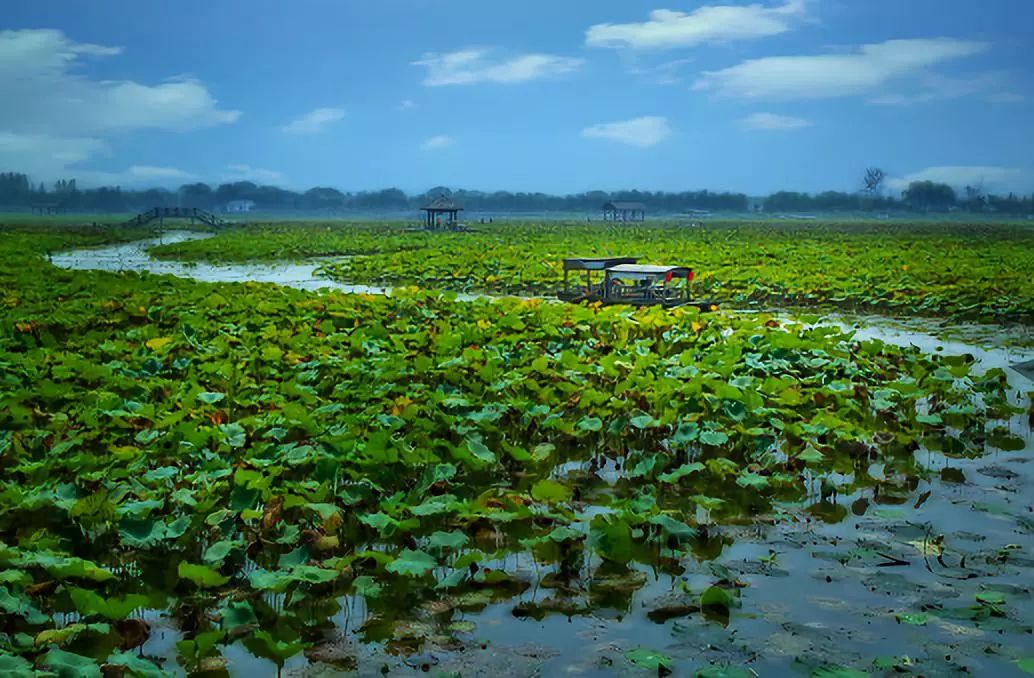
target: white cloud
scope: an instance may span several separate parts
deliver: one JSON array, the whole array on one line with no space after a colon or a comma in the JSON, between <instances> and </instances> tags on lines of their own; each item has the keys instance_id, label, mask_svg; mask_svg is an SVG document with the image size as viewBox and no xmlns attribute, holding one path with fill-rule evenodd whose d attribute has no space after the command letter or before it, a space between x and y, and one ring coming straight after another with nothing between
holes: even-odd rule
<instances>
[{"instance_id":1,"label":"white cloud","mask_svg":"<svg viewBox=\"0 0 1034 678\"><path fill-rule=\"evenodd\" d=\"M958 190L968 186L980 187L987 191L998 192L1016 191L1021 192L1029 191L1034 172L1017 168L994 166L934 166L900 177L888 177L885 183L890 190L904 190L913 181L930 181L947 184Z\"/></svg>"},{"instance_id":2,"label":"white cloud","mask_svg":"<svg viewBox=\"0 0 1034 678\"><path fill-rule=\"evenodd\" d=\"M90 59L114 57L122 53L121 48L72 41L57 29L0 30L0 88L4 104L0 106L0 129L4 130L0 146L0 165L40 175L47 179L69 175L68 168L110 151L109 140L120 134L142 129L185 130L235 122L240 111L222 109L203 84L192 78L180 76L152 85L131 81L94 79L84 73Z\"/></svg>"},{"instance_id":3,"label":"white cloud","mask_svg":"<svg viewBox=\"0 0 1034 678\"><path fill-rule=\"evenodd\" d=\"M745 6L731 6L725 5L703 6L689 13L663 9L652 11L647 22L620 24L599 24L591 26L586 32L585 44L591 47L649 49L683 48L712 43L720 43L760 38L780 34L791 30L793 21L807 13L805 0L788 0L775 8L756 3Z\"/></svg>"},{"instance_id":4,"label":"white cloud","mask_svg":"<svg viewBox=\"0 0 1034 678\"><path fill-rule=\"evenodd\" d=\"M990 72L968 77L950 77L937 74L923 75L907 94L894 93L878 95L869 99L869 103L884 105L910 105L942 100L950 100L969 96L982 95L989 101L1000 103L1014 101L1015 94L1009 93L1006 89L1008 81L1006 74L999 72Z\"/></svg>"},{"instance_id":5,"label":"white cloud","mask_svg":"<svg viewBox=\"0 0 1034 678\"><path fill-rule=\"evenodd\" d=\"M413 100L405 99L400 102L396 110L403 111L412 109L416 107L416 104Z\"/></svg>"},{"instance_id":6,"label":"white cloud","mask_svg":"<svg viewBox=\"0 0 1034 678\"><path fill-rule=\"evenodd\" d=\"M739 122L742 127L753 130L778 131L786 131L800 129L814 125L812 121L802 118L763 112L759 112L742 118Z\"/></svg>"},{"instance_id":7,"label":"white cloud","mask_svg":"<svg viewBox=\"0 0 1034 678\"><path fill-rule=\"evenodd\" d=\"M1025 101L1026 97L1017 93L1008 91L1004 91L992 95L988 97L988 100L993 103L1016 103Z\"/></svg>"},{"instance_id":8,"label":"white cloud","mask_svg":"<svg viewBox=\"0 0 1034 678\"><path fill-rule=\"evenodd\" d=\"M184 180L196 179L196 176L188 172L173 167L155 166L131 166L128 171L129 176L138 178L142 180L167 180L171 179Z\"/></svg>"},{"instance_id":9,"label":"white cloud","mask_svg":"<svg viewBox=\"0 0 1034 678\"><path fill-rule=\"evenodd\" d=\"M282 131L289 134L306 135L312 135L324 132L330 125L343 119L346 112L340 108L321 107L304 114L295 119L283 127Z\"/></svg>"},{"instance_id":10,"label":"white cloud","mask_svg":"<svg viewBox=\"0 0 1034 678\"><path fill-rule=\"evenodd\" d=\"M238 111L220 109L216 101L199 81L181 76L156 85L146 85L131 81L94 80L82 74L83 57L106 57L121 54L120 48L73 42L57 30L20 30L16 31L0 31L0 90L7 101L18 101L18 106L0 106L0 127L11 132L80 136L150 128L169 129L187 129L233 122L240 116Z\"/></svg>"},{"instance_id":11,"label":"white cloud","mask_svg":"<svg viewBox=\"0 0 1034 678\"><path fill-rule=\"evenodd\" d=\"M582 130L581 135L586 138L601 138L633 146L645 148L654 146L670 137L672 133L666 118L657 116L645 116L624 121L595 125Z\"/></svg>"},{"instance_id":12,"label":"white cloud","mask_svg":"<svg viewBox=\"0 0 1034 678\"><path fill-rule=\"evenodd\" d=\"M185 183L200 181L208 183L223 182L251 181L260 184L275 184L281 182L283 177L279 172L251 167L244 164L227 165L219 177L201 176L178 168L165 166L135 165L123 171L117 172L75 169L74 174L82 187L109 186L122 186L138 188L162 187L175 188Z\"/></svg>"},{"instance_id":13,"label":"white cloud","mask_svg":"<svg viewBox=\"0 0 1034 678\"><path fill-rule=\"evenodd\" d=\"M252 167L246 164L231 164L226 166L224 171L221 176L221 180L225 182L250 181L260 184L277 184L283 181L284 177L281 173L273 170Z\"/></svg>"},{"instance_id":14,"label":"white cloud","mask_svg":"<svg viewBox=\"0 0 1034 678\"><path fill-rule=\"evenodd\" d=\"M185 182L196 181L199 177L175 167L135 165L123 171L119 172L88 170L75 170L74 175L80 186L86 188L100 186L124 186L138 188L165 187L175 187Z\"/></svg>"},{"instance_id":15,"label":"white cloud","mask_svg":"<svg viewBox=\"0 0 1034 678\"><path fill-rule=\"evenodd\" d=\"M446 135L438 135L430 138L423 142L421 146L422 149L427 151L444 149L453 146L455 142L452 138Z\"/></svg>"},{"instance_id":16,"label":"white cloud","mask_svg":"<svg viewBox=\"0 0 1034 678\"><path fill-rule=\"evenodd\" d=\"M515 84L567 74L578 70L585 63L580 59L544 54L527 54L500 61L492 61L487 58L488 51L480 49L468 49L444 54L430 53L412 64L425 67L427 71L423 81L424 86L472 85L480 83Z\"/></svg>"},{"instance_id":17,"label":"white cloud","mask_svg":"<svg viewBox=\"0 0 1034 678\"><path fill-rule=\"evenodd\" d=\"M682 83L682 78L679 72L686 65L693 62L693 59L677 59L653 65L645 66L634 64L628 69L629 73L639 76L645 83L656 85L674 85Z\"/></svg>"},{"instance_id":18,"label":"white cloud","mask_svg":"<svg viewBox=\"0 0 1034 678\"><path fill-rule=\"evenodd\" d=\"M855 52L809 56L768 57L745 61L729 68L705 73L694 85L694 90L711 91L720 95L739 98L777 100L839 97L871 93L897 79L922 73L924 69L945 61L974 55L987 49L987 44L946 38L931 39L893 40L877 44L863 45Z\"/></svg>"},{"instance_id":19,"label":"white cloud","mask_svg":"<svg viewBox=\"0 0 1034 678\"><path fill-rule=\"evenodd\" d=\"M108 146L102 139L90 137L59 137L43 134L17 134L12 132L0 131L0 165L8 169L22 171L32 174L44 174L48 178L57 178L49 172L110 152Z\"/></svg>"}]
</instances>

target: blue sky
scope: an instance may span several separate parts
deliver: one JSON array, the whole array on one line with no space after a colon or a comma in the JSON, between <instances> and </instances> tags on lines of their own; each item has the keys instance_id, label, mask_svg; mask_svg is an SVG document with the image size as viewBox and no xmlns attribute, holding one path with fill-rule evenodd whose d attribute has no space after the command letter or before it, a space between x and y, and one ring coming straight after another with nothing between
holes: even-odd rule
<instances>
[{"instance_id":1,"label":"blue sky","mask_svg":"<svg viewBox=\"0 0 1034 678\"><path fill-rule=\"evenodd\" d=\"M519 4L470 0L177 1L4 0L0 35L0 170L24 170L39 180L78 176L80 183L146 186L245 179L297 188L324 185L352 191L396 186L412 193L436 186L563 193L595 189L732 190L760 194L776 190L855 190L865 166L877 165L889 172L893 189L916 177L1034 193L1034 3L1029 0L711 0L525 0Z\"/></svg>"}]
</instances>

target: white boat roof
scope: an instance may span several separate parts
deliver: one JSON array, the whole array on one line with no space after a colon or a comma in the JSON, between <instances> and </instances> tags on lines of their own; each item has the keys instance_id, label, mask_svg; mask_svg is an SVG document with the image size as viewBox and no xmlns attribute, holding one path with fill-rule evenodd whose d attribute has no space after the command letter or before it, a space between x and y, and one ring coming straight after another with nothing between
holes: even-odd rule
<instances>
[{"instance_id":1,"label":"white boat roof","mask_svg":"<svg viewBox=\"0 0 1034 678\"><path fill-rule=\"evenodd\" d=\"M688 270L688 268L683 266L650 265L634 264L620 264L612 267L606 270L615 273L644 274L663 274L680 270Z\"/></svg>"}]
</instances>

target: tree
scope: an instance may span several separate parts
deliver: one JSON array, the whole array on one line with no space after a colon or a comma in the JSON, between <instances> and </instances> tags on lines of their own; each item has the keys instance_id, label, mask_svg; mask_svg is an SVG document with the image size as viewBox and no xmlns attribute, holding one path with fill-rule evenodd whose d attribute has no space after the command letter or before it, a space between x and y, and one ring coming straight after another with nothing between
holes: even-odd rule
<instances>
[{"instance_id":1,"label":"tree","mask_svg":"<svg viewBox=\"0 0 1034 678\"><path fill-rule=\"evenodd\" d=\"M206 209L212 208L215 203L214 196L212 189L209 185L202 183L182 185L179 190L179 196L182 207L194 207Z\"/></svg>"},{"instance_id":2,"label":"tree","mask_svg":"<svg viewBox=\"0 0 1034 678\"><path fill-rule=\"evenodd\" d=\"M336 189L325 187L315 187L305 192L301 197L301 206L303 209L320 210L329 210L340 209L344 207L346 199L345 195Z\"/></svg>"},{"instance_id":3,"label":"tree","mask_svg":"<svg viewBox=\"0 0 1034 678\"><path fill-rule=\"evenodd\" d=\"M965 196L964 207L971 211L984 211L987 203L987 199L981 186L972 186L968 185L964 187Z\"/></svg>"},{"instance_id":4,"label":"tree","mask_svg":"<svg viewBox=\"0 0 1034 678\"><path fill-rule=\"evenodd\" d=\"M912 208L924 211L937 210L945 210L956 204L956 195L954 191L949 185L930 181L915 181L904 191L902 197Z\"/></svg>"},{"instance_id":5,"label":"tree","mask_svg":"<svg viewBox=\"0 0 1034 678\"><path fill-rule=\"evenodd\" d=\"M9 205L24 204L31 199L32 192L32 188L27 175L20 173L11 172L7 173L0 173L0 205Z\"/></svg>"},{"instance_id":6,"label":"tree","mask_svg":"<svg viewBox=\"0 0 1034 678\"><path fill-rule=\"evenodd\" d=\"M877 167L871 167L866 169L864 179L863 177L864 187L863 192L871 196L877 196L881 193L886 174L883 170Z\"/></svg>"},{"instance_id":7,"label":"tree","mask_svg":"<svg viewBox=\"0 0 1034 678\"><path fill-rule=\"evenodd\" d=\"M214 195L215 202L221 204L238 200L254 200L254 195L258 189L257 185L249 181L241 181L231 183L218 185Z\"/></svg>"}]
</instances>

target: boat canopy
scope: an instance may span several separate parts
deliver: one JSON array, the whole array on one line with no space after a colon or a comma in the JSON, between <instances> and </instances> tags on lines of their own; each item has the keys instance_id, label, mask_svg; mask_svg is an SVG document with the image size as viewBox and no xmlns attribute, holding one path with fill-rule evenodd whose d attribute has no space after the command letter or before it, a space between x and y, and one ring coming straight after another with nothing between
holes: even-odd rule
<instances>
[{"instance_id":1,"label":"boat canopy","mask_svg":"<svg viewBox=\"0 0 1034 678\"><path fill-rule=\"evenodd\" d=\"M691 269L687 267L681 266L649 265L631 264L618 264L607 269L611 277L622 277L626 276L641 277L652 277L665 276L670 273L674 276L684 276L690 273Z\"/></svg>"},{"instance_id":2,"label":"boat canopy","mask_svg":"<svg viewBox=\"0 0 1034 678\"><path fill-rule=\"evenodd\" d=\"M563 260L564 271L576 271L583 270L587 271L596 270L605 270L617 265L628 264L634 264L638 261L639 257L585 257L581 258L568 258Z\"/></svg>"}]
</instances>

